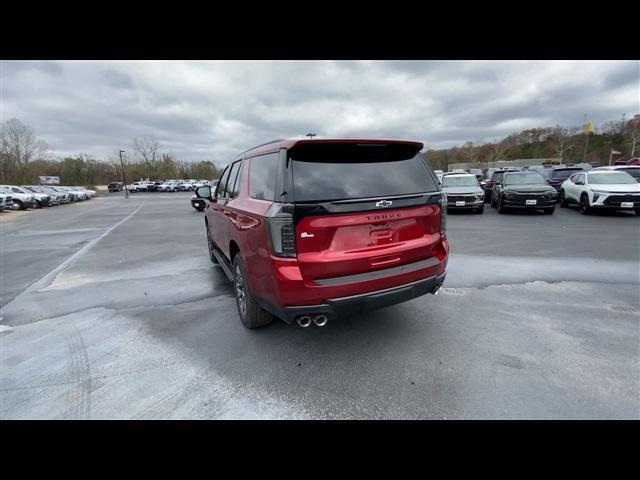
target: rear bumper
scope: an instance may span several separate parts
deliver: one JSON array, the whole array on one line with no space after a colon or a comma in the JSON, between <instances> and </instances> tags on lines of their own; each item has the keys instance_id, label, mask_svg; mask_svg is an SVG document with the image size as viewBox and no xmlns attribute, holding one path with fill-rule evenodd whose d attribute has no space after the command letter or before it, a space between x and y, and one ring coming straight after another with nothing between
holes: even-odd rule
<instances>
[{"instance_id":1,"label":"rear bumper","mask_svg":"<svg viewBox=\"0 0 640 480\"><path fill-rule=\"evenodd\" d=\"M446 272L406 284L390 288L351 296L329 299L318 305L314 305L279 307L271 304L263 299L257 298L259 305L287 323L293 323L298 316L306 314L324 314L330 319L357 314L373 309L384 307L410 300L429 293L434 293L444 283Z\"/></svg>"}]
</instances>

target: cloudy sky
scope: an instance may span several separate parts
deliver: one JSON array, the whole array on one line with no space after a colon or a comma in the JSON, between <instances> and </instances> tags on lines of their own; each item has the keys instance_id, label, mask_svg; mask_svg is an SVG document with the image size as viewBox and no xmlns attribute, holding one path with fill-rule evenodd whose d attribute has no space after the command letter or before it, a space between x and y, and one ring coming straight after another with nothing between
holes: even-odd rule
<instances>
[{"instance_id":1,"label":"cloudy sky","mask_svg":"<svg viewBox=\"0 0 640 480\"><path fill-rule=\"evenodd\" d=\"M205 61L99 61L29 62L1 61L0 66L0 121L16 117L34 128L57 155L87 153L102 159L120 148L130 151L133 137L155 136L164 149L185 160L211 160L222 166L240 151L276 138L298 137L312 131L320 137L388 137L421 140L430 148L445 148L469 141L491 141L522 129L543 126L582 124L585 113L597 124L640 113L640 61L387 61Z\"/></svg>"}]
</instances>

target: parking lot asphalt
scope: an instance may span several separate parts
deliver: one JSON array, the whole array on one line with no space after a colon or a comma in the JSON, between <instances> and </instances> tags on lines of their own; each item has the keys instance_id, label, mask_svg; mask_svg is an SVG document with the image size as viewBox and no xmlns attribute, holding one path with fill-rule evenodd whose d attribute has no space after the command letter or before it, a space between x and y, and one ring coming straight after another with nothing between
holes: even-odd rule
<instances>
[{"instance_id":1,"label":"parking lot asphalt","mask_svg":"<svg viewBox=\"0 0 640 480\"><path fill-rule=\"evenodd\" d=\"M65 207L56 207L9 219L14 212L0 213L0 386L0 418L196 418L537 419L639 419L640 411L640 218L626 213L583 216L573 209L557 209L555 214L517 213L502 215L487 207L483 215L455 213L448 216L448 235L452 248L445 288L438 297L430 295L362 315L304 329L278 321L254 332L241 327L230 285L222 271L208 260L202 213L193 210L185 193L144 193L125 199L120 193Z\"/></svg>"}]
</instances>

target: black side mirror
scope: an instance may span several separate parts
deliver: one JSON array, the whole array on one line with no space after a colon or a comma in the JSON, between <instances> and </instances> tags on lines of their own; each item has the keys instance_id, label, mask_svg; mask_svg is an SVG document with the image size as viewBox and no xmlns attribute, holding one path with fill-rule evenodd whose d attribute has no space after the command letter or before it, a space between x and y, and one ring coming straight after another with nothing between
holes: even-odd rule
<instances>
[{"instance_id":1,"label":"black side mirror","mask_svg":"<svg viewBox=\"0 0 640 480\"><path fill-rule=\"evenodd\" d=\"M203 198L211 200L212 198L211 186L203 186L196 189L196 196L200 198Z\"/></svg>"}]
</instances>

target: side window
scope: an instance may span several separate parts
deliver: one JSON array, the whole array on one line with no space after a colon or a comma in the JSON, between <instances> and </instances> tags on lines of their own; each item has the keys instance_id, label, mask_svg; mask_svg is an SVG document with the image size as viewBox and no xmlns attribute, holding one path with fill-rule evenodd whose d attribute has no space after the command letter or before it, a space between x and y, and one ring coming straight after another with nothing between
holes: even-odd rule
<instances>
[{"instance_id":1,"label":"side window","mask_svg":"<svg viewBox=\"0 0 640 480\"><path fill-rule=\"evenodd\" d=\"M233 198L233 190L236 179L241 162L237 161L231 165L230 172L227 184L223 194L225 198Z\"/></svg>"},{"instance_id":2,"label":"side window","mask_svg":"<svg viewBox=\"0 0 640 480\"><path fill-rule=\"evenodd\" d=\"M228 176L229 176L230 166L228 166L224 171L217 186L216 192L215 193L214 198L219 197L223 197L224 195L224 191L226 184Z\"/></svg>"},{"instance_id":3,"label":"side window","mask_svg":"<svg viewBox=\"0 0 640 480\"><path fill-rule=\"evenodd\" d=\"M574 183L574 185L577 181L577 179L578 175L576 174L573 175L569 177L570 182Z\"/></svg>"},{"instance_id":4,"label":"side window","mask_svg":"<svg viewBox=\"0 0 640 480\"><path fill-rule=\"evenodd\" d=\"M250 195L252 198L266 200L274 200L276 177L279 153L269 153L271 154L262 155L251 158L249 167L250 173Z\"/></svg>"},{"instance_id":5,"label":"side window","mask_svg":"<svg viewBox=\"0 0 640 480\"><path fill-rule=\"evenodd\" d=\"M234 198L238 196L240 192L240 187L242 175L244 170L243 165L244 165L243 161L236 162L239 164L238 172L232 186L231 185L231 180L229 184L231 187L230 189L231 193L231 198Z\"/></svg>"}]
</instances>

